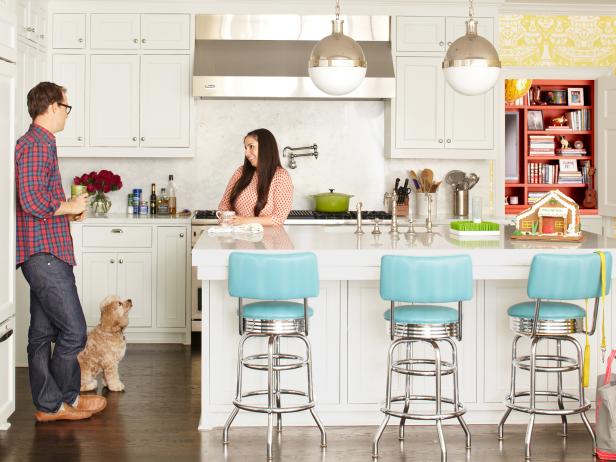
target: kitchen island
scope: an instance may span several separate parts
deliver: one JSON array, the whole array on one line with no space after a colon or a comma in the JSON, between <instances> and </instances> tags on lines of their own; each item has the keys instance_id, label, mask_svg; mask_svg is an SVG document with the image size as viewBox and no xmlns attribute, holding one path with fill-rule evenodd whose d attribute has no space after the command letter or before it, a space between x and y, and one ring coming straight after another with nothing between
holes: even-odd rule
<instances>
[{"instance_id":1,"label":"kitchen island","mask_svg":"<svg viewBox=\"0 0 616 462\"><path fill-rule=\"evenodd\" d=\"M381 256L387 254L412 255L433 255L468 254L472 257L475 286L473 299L464 303L463 341L459 344L460 381L461 399L468 409L466 420L470 423L497 423L504 410L502 400L508 391L512 333L506 311L510 305L526 299L526 281L532 257L538 253L586 253L598 249L616 252L616 240L585 232L585 239L578 243L511 241L509 226L493 239L462 239L454 237L445 226L435 226L432 235L420 228L411 236L402 233L394 237L388 233L390 226L384 226L380 235L371 235L371 227L364 226L365 235L355 235L353 226L320 226L300 225L265 229L264 233L253 235L222 234L210 235L204 233L192 250L192 261L203 284L202 307L202 404L199 428L203 430L223 425L231 409L235 392L238 333L237 300L228 295L226 282L228 256L232 251L285 252L313 251L318 257L321 286L320 295L309 302L315 312L310 324L310 337L313 348L315 392L318 411L325 425L377 425L382 417L379 411L385 392L386 354L389 340L383 315L389 304L379 297L379 268ZM266 425L267 419L261 414L239 412L236 425ZM305 374L300 371L291 371L281 376L285 388L303 387ZM606 297L606 329L609 348L616 339L611 312L612 294ZM592 337L591 379L601 367L599 348L600 335ZM414 394L426 394L434 387L434 378L413 377ZM264 386L266 378L264 374L251 371L246 374L245 389ZM312 425L309 413L284 415L284 423L294 425ZM576 392L577 374L569 373L564 375L564 386L567 392ZM263 351L263 345L255 341L244 353ZM509 419L526 423L527 416L515 412ZM446 378L443 385L445 396L451 389L451 378ZM594 400L594 385L591 380L588 396ZM519 384L527 383L528 374L521 374ZM293 352L297 345L288 343L287 348ZM418 349L428 357L433 356L430 351ZM538 381L546 386L545 376Z\"/></svg>"}]
</instances>

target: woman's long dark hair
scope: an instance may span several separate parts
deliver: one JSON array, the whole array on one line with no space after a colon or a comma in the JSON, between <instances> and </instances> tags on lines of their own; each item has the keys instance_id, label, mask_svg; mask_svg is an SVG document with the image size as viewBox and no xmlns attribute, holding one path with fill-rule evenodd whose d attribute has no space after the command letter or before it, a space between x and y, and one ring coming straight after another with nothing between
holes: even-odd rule
<instances>
[{"instance_id":1,"label":"woman's long dark hair","mask_svg":"<svg viewBox=\"0 0 616 462\"><path fill-rule=\"evenodd\" d=\"M230 199L233 209L235 209L235 203L240 194L250 183L256 170L258 174L258 180L257 187L258 197L254 209L254 216L257 217L266 205L272 179L278 167L282 167L279 156L278 146L274 136L269 130L261 128L250 132L245 135L244 140L248 137L254 137L258 143L258 162L256 168L251 165L247 158L245 158L241 175L232 190Z\"/></svg>"}]
</instances>

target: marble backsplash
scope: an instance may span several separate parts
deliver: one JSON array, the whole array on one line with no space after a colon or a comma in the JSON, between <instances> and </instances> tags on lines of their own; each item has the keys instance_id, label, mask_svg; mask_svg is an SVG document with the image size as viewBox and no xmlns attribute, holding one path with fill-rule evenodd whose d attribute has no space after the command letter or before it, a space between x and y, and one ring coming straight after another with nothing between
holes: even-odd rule
<instances>
[{"instance_id":1,"label":"marble backsplash","mask_svg":"<svg viewBox=\"0 0 616 462\"><path fill-rule=\"evenodd\" d=\"M295 188L293 204L294 209L311 209L313 204L310 194L327 191L329 187L353 195L350 206L354 209L356 201L361 200L365 209L382 209L383 193L392 188L396 177L404 179L409 170L434 169L435 179L442 179L446 172L454 168L477 173L481 179L470 195L481 195L484 199L485 213L489 213L489 162L477 160L388 159L384 157L384 105L382 101L212 100L198 100L196 110L197 150L195 156L189 159L174 159L60 158L60 167L67 194L73 177L93 170L108 169L122 176L124 187L119 191L110 193L112 212L124 212L126 208L126 196L134 188L141 188L148 197L152 181L159 187L167 184L168 174L173 173L178 187L178 209L216 209L230 175L243 161L243 137L248 131L262 127L270 129L276 137L281 153L285 146L306 146L314 143L318 144L319 158L307 157L297 159L297 169L289 169ZM439 214L450 213L452 209L452 192L444 183L439 192L438 203ZM287 159L281 158L283 166L287 167Z\"/></svg>"}]
</instances>

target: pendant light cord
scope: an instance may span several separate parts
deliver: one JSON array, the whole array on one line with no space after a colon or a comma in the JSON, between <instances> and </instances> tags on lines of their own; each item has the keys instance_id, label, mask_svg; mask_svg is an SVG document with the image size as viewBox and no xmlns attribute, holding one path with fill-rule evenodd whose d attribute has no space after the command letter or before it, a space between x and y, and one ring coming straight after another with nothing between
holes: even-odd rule
<instances>
[{"instance_id":1,"label":"pendant light cord","mask_svg":"<svg viewBox=\"0 0 616 462\"><path fill-rule=\"evenodd\" d=\"M340 20L339 19L340 13L340 4L339 0L336 0L336 10L335 8L336 21Z\"/></svg>"},{"instance_id":2,"label":"pendant light cord","mask_svg":"<svg viewBox=\"0 0 616 462\"><path fill-rule=\"evenodd\" d=\"M474 9L473 0L469 0L469 18L472 19L473 19L474 15Z\"/></svg>"}]
</instances>

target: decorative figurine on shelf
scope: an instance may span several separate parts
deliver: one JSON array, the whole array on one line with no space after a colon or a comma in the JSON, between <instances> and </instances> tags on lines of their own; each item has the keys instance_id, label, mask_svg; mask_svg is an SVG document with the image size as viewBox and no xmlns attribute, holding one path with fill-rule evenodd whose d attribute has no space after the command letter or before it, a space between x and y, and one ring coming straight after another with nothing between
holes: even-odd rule
<instances>
[{"instance_id":1,"label":"decorative figurine on shelf","mask_svg":"<svg viewBox=\"0 0 616 462\"><path fill-rule=\"evenodd\" d=\"M568 149L570 148L570 144L568 140L563 136L561 135L559 139L561 145L561 149L563 150Z\"/></svg>"},{"instance_id":2,"label":"decorative figurine on shelf","mask_svg":"<svg viewBox=\"0 0 616 462\"><path fill-rule=\"evenodd\" d=\"M529 240L572 241L580 241L584 238L581 232L579 206L574 200L558 190L552 190L547 193L529 208L518 215L515 219L516 230L512 234L512 239Z\"/></svg>"},{"instance_id":3,"label":"decorative figurine on shelf","mask_svg":"<svg viewBox=\"0 0 616 462\"><path fill-rule=\"evenodd\" d=\"M568 120L565 113L562 116L551 119L553 124L555 125L558 124L558 126L564 126L567 122Z\"/></svg>"},{"instance_id":4,"label":"decorative figurine on shelf","mask_svg":"<svg viewBox=\"0 0 616 462\"><path fill-rule=\"evenodd\" d=\"M575 149L580 149L580 150L584 148L584 145L583 141L579 140L576 140L573 145Z\"/></svg>"}]
</instances>

